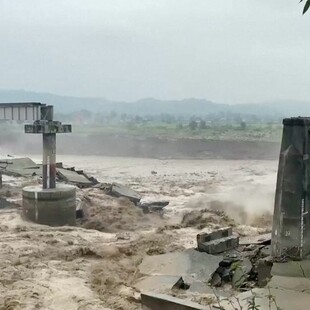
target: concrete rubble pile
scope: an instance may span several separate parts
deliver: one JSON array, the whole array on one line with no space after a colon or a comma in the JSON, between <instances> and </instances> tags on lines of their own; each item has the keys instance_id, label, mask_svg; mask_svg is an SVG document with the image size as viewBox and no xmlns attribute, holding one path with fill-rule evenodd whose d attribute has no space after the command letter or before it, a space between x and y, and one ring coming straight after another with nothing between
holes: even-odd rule
<instances>
[{"instance_id":1,"label":"concrete rubble pile","mask_svg":"<svg viewBox=\"0 0 310 310\"><path fill-rule=\"evenodd\" d=\"M5 161L9 164L7 165L2 165L0 168L3 175L18 177L24 177L26 178L38 176L38 177L42 177L42 165L37 164L29 158L11 158ZM75 168L64 168L62 163L56 163L56 176L58 182L64 182L70 184L75 185L82 188L92 186L98 183L98 182L95 178L87 176L82 170L75 170ZM3 162L5 160L0 160Z\"/></svg>"},{"instance_id":2,"label":"concrete rubble pile","mask_svg":"<svg viewBox=\"0 0 310 310\"><path fill-rule=\"evenodd\" d=\"M99 183L97 184L92 187L97 188L98 188L102 190L108 195L118 198L123 197L129 199L136 206L142 209L144 213L152 213L154 212L162 214L164 212L164 208L168 205L169 205L169 201L159 201L145 202L141 202L142 198L140 194L135 191L127 186L126 186L116 183L108 184L110 183Z\"/></svg>"},{"instance_id":3,"label":"concrete rubble pile","mask_svg":"<svg viewBox=\"0 0 310 310\"><path fill-rule=\"evenodd\" d=\"M81 188L88 187L90 187L99 183L94 177L90 177L82 170L77 170L73 167L69 168L64 168L62 163L57 163L56 165L57 175L58 181L62 181L70 184L75 185Z\"/></svg>"},{"instance_id":4,"label":"concrete rubble pile","mask_svg":"<svg viewBox=\"0 0 310 310\"><path fill-rule=\"evenodd\" d=\"M142 196L130 188L126 186L116 183L109 184L100 182L92 176L88 176L83 170L77 170L73 167L65 168L62 163L56 163L56 174L57 182L62 183L70 184L80 188L98 188L104 191L106 194L117 198L124 197L128 199L138 207L142 209L144 213L150 213L154 212L162 214L164 212L164 208L170 203L167 201L141 202ZM22 177L26 178L37 177L42 178L42 165L36 163L29 158L10 158L0 160L2 163L0 166L0 170L1 174L16 177ZM76 218L83 218L86 213L85 210L87 205L83 199L77 198L76 211ZM4 199L6 205L9 203Z\"/></svg>"},{"instance_id":5,"label":"concrete rubble pile","mask_svg":"<svg viewBox=\"0 0 310 310\"><path fill-rule=\"evenodd\" d=\"M211 297L218 296L222 298L228 298L232 292L250 292L255 288L264 288L270 280L273 263L270 257L270 251L271 233L251 238L243 238L239 240L239 236L232 234L232 228L224 228L210 233L202 233L197 235L197 248L187 250L181 253L170 253L145 257L138 269L142 277L136 284L136 288L142 291L141 299L145 309L155 310L161 307L165 309L211 309L188 301L193 294L198 294ZM187 296L187 300L176 298L178 295ZM176 297L168 296L171 294Z\"/></svg>"},{"instance_id":6,"label":"concrete rubble pile","mask_svg":"<svg viewBox=\"0 0 310 310\"><path fill-rule=\"evenodd\" d=\"M273 263L270 257L270 251L271 235L269 234L248 240L243 240L241 246L239 243L239 237L232 234L232 228L225 228L206 234L207 233L197 235L198 250L204 252L215 255L222 253L226 253L223 259L209 281L212 286L219 287L228 283L232 284L233 288L246 290L255 287L255 286L262 287L267 284L267 279L271 278L270 274Z\"/></svg>"}]
</instances>

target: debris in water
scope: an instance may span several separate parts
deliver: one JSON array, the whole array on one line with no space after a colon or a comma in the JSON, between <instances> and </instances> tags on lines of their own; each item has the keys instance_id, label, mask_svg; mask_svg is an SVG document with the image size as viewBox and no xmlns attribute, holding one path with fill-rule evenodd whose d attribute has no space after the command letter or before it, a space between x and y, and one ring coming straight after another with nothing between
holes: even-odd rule
<instances>
[{"instance_id":1,"label":"debris in water","mask_svg":"<svg viewBox=\"0 0 310 310\"><path fill-rule=\"evenodd\" d=\"M163 212L163 210L168 204L169 206L169 201L154 201L156 202L151 202L139 203L138 206L142 209L144 213L161 212Z\"/></svg>"},{"instance_id":2,"label":"debris in water","mask_svg":"<svg viewBox=\"0 0 310 310\"><path fill-rule=\"evenodd\" d=\"M108 190L108 194L109 194L116 197L123 197L127 198L135 204L137 205L140 201L141 200L141 196L136 192L128 187L125 186L120 184L114 183L113 182Z\"/></svg>"}]
</instances>

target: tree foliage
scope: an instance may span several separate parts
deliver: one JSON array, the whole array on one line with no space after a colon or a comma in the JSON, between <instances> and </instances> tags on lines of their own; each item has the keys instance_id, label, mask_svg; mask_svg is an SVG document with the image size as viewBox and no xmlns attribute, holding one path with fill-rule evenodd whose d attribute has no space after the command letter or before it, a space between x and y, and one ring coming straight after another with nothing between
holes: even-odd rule
<instances>
[{"instance_id":1,"label":"tree foliage","mask_svg":"<svg viewBox=\"0 0 310 310\"><path fill-rule=\"evenodd\" d=\"M300 0L300 4L302 2L304 2L304 6L303 13L304 14L307 12L310 7L310 0Z\"/></svg>"},{"instance_id":2,"label":"tree foliage","mask_svg":"<svg viewBox=\"0 0 310 310\"><path fill-rule=\"evenodd\" d=\"M196 120L191 120L189 124L189 128L193 131L197 129L198 125Z\"/></svg>"}]
</instances>

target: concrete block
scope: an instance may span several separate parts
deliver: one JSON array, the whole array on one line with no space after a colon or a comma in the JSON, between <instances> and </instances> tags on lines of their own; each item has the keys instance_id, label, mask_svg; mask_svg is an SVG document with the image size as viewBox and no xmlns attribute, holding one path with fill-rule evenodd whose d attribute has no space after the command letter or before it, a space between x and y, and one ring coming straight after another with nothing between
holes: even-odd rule
<instances>
[{"instance_id":1,"label":"concrete block","mask_svg":"<svg viewBox=\"0 0 310 310\"><path fill-rule=\"evenodd\" d=\"M210 254L217 254L225 252L235 248L239 245L239 237L237 236L230 236L228 237L219 239L208 242L200 243L198 243L198 250Z\"/></svg>"},{"instance_id":2,"label":"concrete block","mask_svg":"<svg viewBox=\"0 0 310 310\"><path fill-rule=\"evenodd\" d=\"M230 227L228 228L223 228L210 233L206 233L198 234L197 237L197 242L200 243L209 242L218 239L225 238L231 236L232 236L232 228Z\"/></svg>"},{"instance_id":3,"label":"concrete block","mask_svg":"<svg viewBox=\"0 0 310 310\"><path fill-rule=\"evenodd\" d=\"M204 306L185 300L172 297L168 295L151 293L146 293L146 292L141 294L141 298L142 308L144 310L164 310L162 309L169 310L210 310L210 307Z\"/></svg>"},{"instance_id":4,"label":"concrete block","mask_svg":"<svg viewBox=\"0 0 310 310\"><path fill-rule=\"evenodd\" d=\"M208 281L213 273L218 268L219 264L223 259L223 257L219 256L210 255L206 253L202 253L193 249L188 249L183 252L177 253L168 253L159 255L149 256L145 256L142 262L139 266L139 270L140 274L147 275L155 275L178 276L186 277L187 276L191 276L193 280L204 281Z\"/></svg>"}]
</instances>

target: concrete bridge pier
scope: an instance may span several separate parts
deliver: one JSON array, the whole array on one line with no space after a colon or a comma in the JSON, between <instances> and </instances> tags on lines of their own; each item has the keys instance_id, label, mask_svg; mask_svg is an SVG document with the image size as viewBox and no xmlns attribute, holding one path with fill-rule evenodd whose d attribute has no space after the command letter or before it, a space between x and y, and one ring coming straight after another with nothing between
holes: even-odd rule
<instances>
[{"instance_id":1,"label":"concrete bridge pier","mask_svg":"<svg viewBox=\"0 0 310 310\"><path fill-rule=\"evenodd\" d=\"M62 184L58 184L56 188L50 189L44 189L39 186L30 186L23 188L23 213L25 217L35 223L53 226L75 225L76 219L76 190L74 186Z\"/></svg>"},{"instance_id":2,"label":"concrete bridge pier","mask_svg":"<svg viewBox=\"0 0 310 310\"><path fill-rule=\"evenodd\" d=\"M71 132L71 125L63 125L59 122L53 120L53 106L49 106L41 105L41 119L34 122L33 125L25 125L25 133L43 134L43 143L42 188L38 186L31 186L23 188L23 212L25 217L30 220L37 223L54 226L71 225L75 225L76 213L76 190L74 186L59 184L56 185L56 133L67 133Z\"/></svg>"},{"instance_id":3,"label":"concrete bridge pier","mask_svg":"<svg viewBox=\"0 0 310 310\"><path fill-rule=\"evenodd\" d=\"M283 119L283 134L279 162L273 221L272 242L272 256L275 258L288 258L300 260L306 258L310 253L310 184L309 180L310 174L310 147L309 143L310 137L310 118L299 117L295 118Z\"/></svg>"}]
</instances>

